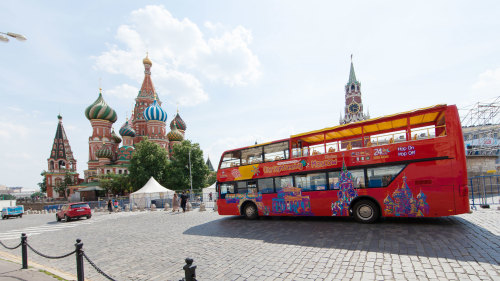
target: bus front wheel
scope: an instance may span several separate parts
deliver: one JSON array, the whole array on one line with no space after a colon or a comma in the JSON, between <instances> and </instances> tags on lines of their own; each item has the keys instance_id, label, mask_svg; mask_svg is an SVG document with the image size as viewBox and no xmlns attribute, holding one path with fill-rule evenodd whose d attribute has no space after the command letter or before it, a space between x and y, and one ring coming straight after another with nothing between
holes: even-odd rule
<instances>
[{"instance_id":1,"label":"bus front wheel","mask_svg":"<svg viewBox=\"0 0 500 281\"><path fill-rule=\"evenodd\" d=\"M252 220L257 218L258 216L258 211L255 205L251 203L249 203L244 206L243 212L246 219L252 219Z\"/></svg>"},{"instance_id":2,"label":"bus front wheel","mask_svg":"<svg viewBox=\"0 0 500 281\"><path fill-rule=\"evenodd\" d=\"M365 223L372 223L376 221L379 217L379 210L375 203L373 201L369 200L362 200L358 202L357 202L354 207L354 217L358 222Z\"/></svg>"}]
</instances>

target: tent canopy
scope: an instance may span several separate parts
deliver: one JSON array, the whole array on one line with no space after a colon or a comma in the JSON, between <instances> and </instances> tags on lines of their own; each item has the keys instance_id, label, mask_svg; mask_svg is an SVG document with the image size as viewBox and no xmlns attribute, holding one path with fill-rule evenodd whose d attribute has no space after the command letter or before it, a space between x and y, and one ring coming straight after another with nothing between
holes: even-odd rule
<instances>
[{"instance_id":1,"label":"tent canopy","mask_svg":"<svg viewBox=\"0 0 500 281\"><path fill-rule=\"evenodd\" d=\"M176 192L174 191L166 188L159 184L154 178L155 177L151 177L149 180L142 188L135 192L131 194L131 195L135 196L143 194L161 193L168 194L172 194L172 195Z\"/></svg>"},{"instance_id":2,"label":"tent canopy","mask_svg":"<svg viewBox=\"0 0 500 281\"><path fill-rule=\"evenodd\" d=\"M140 207L150 207L151 200L160 199L164 199L172 197L175 191L166 188L160 185L152 176L147 183L143 187L137 191L129 195L131 203L139 206Z\"/></svg>"}]
</instances>

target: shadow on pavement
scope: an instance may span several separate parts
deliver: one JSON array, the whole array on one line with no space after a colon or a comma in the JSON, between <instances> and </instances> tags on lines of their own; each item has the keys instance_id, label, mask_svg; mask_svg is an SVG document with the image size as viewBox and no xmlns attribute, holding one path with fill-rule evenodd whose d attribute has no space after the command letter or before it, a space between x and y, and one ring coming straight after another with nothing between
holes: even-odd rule
<instances>
[{"instance_id":1,"label":"shadow on pavement","mask_svg":"<svg viewBox=\"0 0 500 281\"><path fill-rule=\"evenodd\" d=\"M485 229L459 217L427 218L386 218L375 224L361 224L348 217L267 217L254 220L246 220L238 215L219 219L203 224L195 226L185 231L184 234L230 238L256 239L268 243L283 244L310 247L330 248L376 252L407 255L415 255L428 257L447 258L457 260L483 262L498 265L500 261L498 250L500 246L500 240L498 236Z\"/></svg>"}]
</instances>

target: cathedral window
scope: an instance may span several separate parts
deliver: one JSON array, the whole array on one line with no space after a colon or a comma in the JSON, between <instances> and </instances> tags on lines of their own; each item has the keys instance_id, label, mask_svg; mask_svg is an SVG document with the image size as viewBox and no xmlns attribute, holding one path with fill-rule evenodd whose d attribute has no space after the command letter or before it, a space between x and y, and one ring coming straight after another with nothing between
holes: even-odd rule
<instances>
[{"instance_id":1,"label":"cathedral window","mask_svg":"<svg viewBox=\"0 0 500 281\"><path fill-rule=\"evenodd\" d=\"M353 83L351 86L351 90L355 90L355 85Z\"/></svg>"},{"instance_id":2,"label":"cathedral window","mask_svg":"<svg viewBox=\"0 0 500 281\"><path fill-rule=\"evenodd\" d=\"M49 165L49 169L52 170L54 170L54 162L52 161L50 161Z\"/></svg>"}]
</instances>

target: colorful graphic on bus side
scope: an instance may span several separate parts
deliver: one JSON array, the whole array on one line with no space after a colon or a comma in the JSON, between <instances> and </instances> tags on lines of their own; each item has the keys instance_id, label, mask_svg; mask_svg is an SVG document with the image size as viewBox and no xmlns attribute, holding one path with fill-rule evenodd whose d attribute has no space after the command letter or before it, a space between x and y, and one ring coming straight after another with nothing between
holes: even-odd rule
<instances>
[{"instance_id":1,"label":"colorful graphic on bus side","mask_svg":"<svg viewBox=\"0 0 500 281\"><path fill-rule=\"evenodd\" d=\"M280 214L303 215L312 215L309 196L302 196L301 192L302 192L301 188L295 187L286 187L278 191L277 198L272 198L272 214Z\"/></svg>"},{"instance_id":2,"label":"colorful graphic on bus side","mask_svg":"<svg viewBox=\"0 0 500 281\"><path fill-rule=\"evenodd\" d=\"M426 216L429 212L429 206L426 201L427 197L421 190L415 199L406 181L406 176L404 176L402 185L393 192L392 197L389 195L385 198L384 203L384 211L386 216L398 216L419 217Z\"/></svg>"},{"instance_id":3,"label":"colorful graphic on bus side","mask_svg":"<svg viewBox=\"0 0 500 281\"><path fill-rule=\"evenodd\" d=\"M352 175L347 169L344 162L341 173L339 181L336 185L335 189L339 189L338 193L337 191L338 200L332 203L331 207L332 211L332 216L349 216L349 206L351 202L354 198L358 196L357 192L353 185Z\"/></svg>"}]
</instances>

